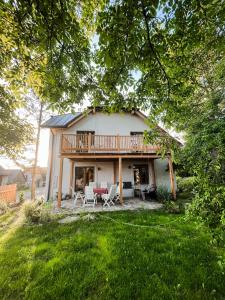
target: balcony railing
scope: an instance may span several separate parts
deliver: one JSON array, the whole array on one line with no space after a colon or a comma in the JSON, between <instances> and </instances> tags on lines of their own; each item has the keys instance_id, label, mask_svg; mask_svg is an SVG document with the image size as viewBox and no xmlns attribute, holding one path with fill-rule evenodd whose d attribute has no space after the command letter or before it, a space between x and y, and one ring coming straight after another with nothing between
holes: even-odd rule
<instances>
[{"instance_id":1,"label":"balcony railing","mask_svg":"<svg viewBox=\"0 0 225 300\"><path fill-rule=\"evenodd\" d=\"M159 150L159 146L150 145L146 144L143 136L139 135L131 136L109 135L96 135L89 133L91 134L63 134L61 142L61 153L106 153L132 153L136 152L147 153L154 153Z\"/></svg>"}]
</instances>

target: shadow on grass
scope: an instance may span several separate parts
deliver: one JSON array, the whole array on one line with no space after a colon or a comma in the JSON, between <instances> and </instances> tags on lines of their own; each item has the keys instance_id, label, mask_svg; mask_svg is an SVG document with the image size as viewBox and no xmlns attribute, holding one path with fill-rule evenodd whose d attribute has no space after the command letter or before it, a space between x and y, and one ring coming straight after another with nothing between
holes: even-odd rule
<instances>
[{"instance_id":1,"label":"shadow on grass","mask_svg":"<svg viewBox=\"0 0 225 300\"><path fill-rule=\"evenodd\" d=\"M1 251L0 264L2 271L0 275L0 299L6 299L160 299L219 299L225 297L224 284L225 277L217 263L217 255L224 249L216 249L209 245L209 236L205 230L184 222L181 216L168 215L161 212L140 211L142 212L119 212L100 214L92 221L82 221L61 225L56 223L40 226L26 226L19 228ZM159 224L161 226L151 227L137 227L121 224L121 222L152 226ZM109 216L119 223L104 219L104 216Z\"/></svg>"}]
</instances>

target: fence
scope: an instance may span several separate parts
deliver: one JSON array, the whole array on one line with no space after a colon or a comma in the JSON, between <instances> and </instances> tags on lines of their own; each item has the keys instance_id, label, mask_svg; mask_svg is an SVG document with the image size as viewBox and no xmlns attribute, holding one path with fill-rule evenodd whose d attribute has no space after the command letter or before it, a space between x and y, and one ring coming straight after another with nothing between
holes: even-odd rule
<instances>
[{"instance_id":1,"label":"fence","mask_svg":"<svg viewBox=\"0 0 225 300\"><path fill-rule=\"evenodd\" d=\"M17 185L15 184L10 184L12 185L8 185L0 186L0 202L11 203L15 203L16 201L16 195Z\"/></svg>"}]
</instances>

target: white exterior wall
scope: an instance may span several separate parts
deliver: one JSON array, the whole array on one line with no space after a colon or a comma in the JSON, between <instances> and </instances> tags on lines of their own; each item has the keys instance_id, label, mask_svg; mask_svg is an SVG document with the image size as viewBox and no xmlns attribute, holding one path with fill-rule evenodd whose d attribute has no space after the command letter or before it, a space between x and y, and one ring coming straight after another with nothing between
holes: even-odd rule
<instances>
[{"instance_id":1,"label":"white exterior wall","mask_svg":"<svg viewBox=\"0 0 225 300\"><path fill-rule=\"evenodd\" d=\"M147 124L138 116L127 113L123 113L105 114L100 112L94 113L96 114L91 114L84 118L76 124L68 129L64 130L64 133L76 133L76 131L95 131L95 135L130 135L130 131L143 131L148 129Z\"/></svg>"},{"instance_id":2,"label":"white exterior wall","mask_svg":"<svg viewBox=\"0 0 225 300\"><path fill-rule=\"evenodd\" d=\"M149 129L147 124L139 117L135 115L127 113L123 113L105 114L97 111L95 114L90 114L69 128L58 131L58 133L54 134L53 158L52 171L52 183L50 193L50 198L55 196L57 192L58 186L59 162L60 137L61 133L67 133L76 134L76 131L95 131L95 135L130 135L131 131L137 132L147 130ZM113 183L114 178L113 169L113 162L75 162L75 166L91 166L95 167L95 181L98 183L107 181L109 185ZM167 159L156 159L154 162L155 166L156 184L159 186L166 186L170 191L170 185L169 172L166 170L168 163ZM130 181L134 185L133 164L144 164L149 160L134 161L136 160L123 160L122 165L123 181ZM69 193L69 189L70 163L69 159L64 159L63 168L63 172L62 193L64 194ZM48 166L46 190L46 197L49 184L50 164L50 160L49 158ZM152 181L152 176L149 169L149 185ZM118 183L118 166L117 164L116 173ZM49 152L51 149L51 139L50 143ZM127 167L131 165L131 169ZM97 170L100 166L101 170Z\"/></svg>"},{"instance_id":3,"label":"white exterior wall","mask_svg":"<svg viewBox=\"0 0 225 300\"><path fill-rule=\"evenodd\" d=\"M156 183L157 187L161 187L165 188L169 191L171 190L170 181L170 177L168 167L168 159L155 159L154 162L155 169ZM176 187L176 180L174 177L175 181L175 189Z\"/></svg>"}]
</instances>

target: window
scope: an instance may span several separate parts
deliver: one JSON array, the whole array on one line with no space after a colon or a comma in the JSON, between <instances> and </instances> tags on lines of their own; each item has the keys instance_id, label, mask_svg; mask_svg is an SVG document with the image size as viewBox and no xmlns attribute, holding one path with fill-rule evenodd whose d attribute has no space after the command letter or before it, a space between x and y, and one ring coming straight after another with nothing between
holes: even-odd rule
<instances>
[{"instance_id":1,"label":"window","mask_svg":"<svg viewBox=\"0 0 225 300\"><path fill-rule=\"evenodd\" d=\"M143 134L143 132L130 132L130 135L135 136L142 136Z\"/></svg>"},{"instance_id":2,"label":"window","mask_svg":"<svg viewBox=\"0 0 225 300\"><path fill-rule=\"evenodd\" d=\"M148 166L147 164L145 165L134 165L133 170L134 168L134 184L137 185L144 184L148 184L149 182L149 177Z\"/></svg>"}]
</instances>

